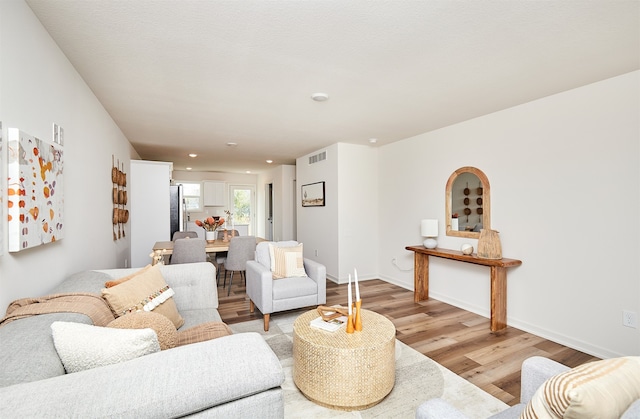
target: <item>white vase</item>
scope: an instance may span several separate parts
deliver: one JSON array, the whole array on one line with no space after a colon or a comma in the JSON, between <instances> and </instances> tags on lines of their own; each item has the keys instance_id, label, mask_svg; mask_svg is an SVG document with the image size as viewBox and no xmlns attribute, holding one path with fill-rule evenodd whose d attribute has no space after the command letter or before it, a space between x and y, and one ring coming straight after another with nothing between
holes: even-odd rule
<instances>
[{"instance_id":1,"label":"white vase","mask_svg":"<svg viewBox=\"0 0 640 419\"><path fill-rule=\"evenodd\" d=\"M218 231L206 231L205 234L205 238L207 242L212 242L216 240L217 232Z\"/></svg>"}]
</instances>

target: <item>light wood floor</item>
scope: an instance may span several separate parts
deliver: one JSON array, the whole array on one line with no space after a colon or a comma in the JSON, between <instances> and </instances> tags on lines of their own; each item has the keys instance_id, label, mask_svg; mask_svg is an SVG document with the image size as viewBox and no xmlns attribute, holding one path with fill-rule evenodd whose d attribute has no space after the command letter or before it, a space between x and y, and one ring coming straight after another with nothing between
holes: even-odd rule
<instances>
[{"instance_id":1,"label":"light wood floor","mask_svg":"<svg viewBox=\"0 0 640 419\"><path fill-rule=\"evenodd\" d=\"M360 290L364 308L374 311L387 317L395 324L398 339L508 404L513 405L519 403L520 383L520 369L523 360L534 355L545 356L572 367L598 359L589 355L511 327L497 333L490 332L488 319L433 299L418 303L413 303L413 292L379 280L370 280L360 282ZM260 312L250 313L244 285L236 273L230 296L227 297L227 290L219 286L220 304L219 311L224 322L230 324L263 318ZM346 304L347 288L345 284L339 285L327 280L327 305ZM301 313L311 308L299 309ZM279 314L273 313L272 319Z\"/></svg>"}]
</instances>

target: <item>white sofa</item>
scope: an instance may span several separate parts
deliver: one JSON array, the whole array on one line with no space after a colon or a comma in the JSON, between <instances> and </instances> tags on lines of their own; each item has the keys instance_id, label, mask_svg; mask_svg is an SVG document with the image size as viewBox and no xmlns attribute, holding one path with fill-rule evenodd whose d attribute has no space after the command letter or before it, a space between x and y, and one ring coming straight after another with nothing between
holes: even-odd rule
<instances>
[{"instance_id":1,"label":"white sofa","mask_svg":"<svg viewBox=\"0 0 640 419\"><path fill-rule=\"evenodd\" d=\"M60 321L92 324L88 316L74 313L54 313L34 316L12 321L0 327L0 417L42 418L59 417L95 418L100 417L127 418L225 417L244 418L279 418L285 416L281 385L284 375L278 359L260 335L255 333L242 333L161 351L124 362L67 374L57 354L51 335L51 322ZM185 322L180 331L207 322L220 321L214 266L208 263L161 266L162 276L175 292L175 303ZM50 293L87 292L100 294L106 280L119 278L132 273L135 269L100 270L75 273Z\"/></svg>"}]
</instances>

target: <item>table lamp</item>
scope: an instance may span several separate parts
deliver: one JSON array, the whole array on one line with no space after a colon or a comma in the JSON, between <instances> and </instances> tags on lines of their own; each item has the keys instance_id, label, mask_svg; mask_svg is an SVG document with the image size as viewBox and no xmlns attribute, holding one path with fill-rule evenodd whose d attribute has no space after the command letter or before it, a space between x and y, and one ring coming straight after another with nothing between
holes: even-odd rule
<instances>
[{"instance_id":1,"label":"table lamp","mask_svg":"<svg viewBox=\"0 0 640 419\"><path fill-rule=\"evenodd\" d=\"M426 238L423 243L425 247L429 249L433 249L437 247L438 226L438 219L425 219L421 221L421 235Z\"/></svg>"}]
</instances>

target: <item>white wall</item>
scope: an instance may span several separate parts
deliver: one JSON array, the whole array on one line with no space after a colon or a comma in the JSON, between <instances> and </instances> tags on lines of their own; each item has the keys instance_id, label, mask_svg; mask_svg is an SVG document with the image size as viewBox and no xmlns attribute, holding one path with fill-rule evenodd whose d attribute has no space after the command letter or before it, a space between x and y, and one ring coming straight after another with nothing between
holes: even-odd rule
<instances>
[{"instance_id":1,"label":"white wall","mask_svg":"<svg viewBox=\"0 0 640 419\"><path fill-rule=\"evenodd\" d=\"M504 257L522 259L523 265L508 271L508 324L598 356L640 355L639 330L622 326L622 309L640 313L640 145L640 72L636 71L385 146L380 148L379 176L386 181L380 183L380 220L392 220L396 233L380 241L380 277L409 289L413 288L412 254L404 249L407 245L420 244L419 223L422 218L438 218L440 223L439 247L457 249L466 241L477 247L477 241L444 236L445 185L452 172L462 166L476 166L487 175L491 185L491 226L500 232ZM430 296L487 316L489 312L489 272L486 268L431 257ZM380 223L380 235L388 234L388 223ZM396 256L400 269L390 262Z\"/></svg>"},{"instance_id":2,"label":"white wall","mask_svg":"<svg viewBox=\"0 0 640 419\"><path fill-rule=\"evenodd\" d=\"M125 137L41 25L23 0L1 0L0 5L0 118L2 122L2 136L5 140L1 158L3 162L2 191L6 191L7 127L17 128L44 140L51 141L52 124L56 123L64 128L65 136L64 151L64 224L65 232L63 240L14 253L7 253L7 226L3 229L3 254L0 258L0 307L5 307L16 298L43 295L69 274L86 269L123 267L130 250L128 238L114 242L112 226L111 177L112 155L126 165L124 171L128 174L130 157L139 158ZM2 220L6 219L6 201L2 201Z\"/></svg>"},{"instance_id":3,"label":"white wall","mask_svg":"<svg viewBox=\"0 0 640 419\"><path fill-rule=\"evenodd\" d=\"M338 219L339 215L338 188L338 143L299 158L296 162L297 196L297 241L304 243L304 256L326 265L327 278L337 281L340 275L338 244ZM325 181L325 206L319 207L301 207L301 187L305 185ZM327 159L313 164L308 164L309 156L313 155L326 150Z\"/></svg>"},{"instance_id":4,"label":"white wall","mask_svg":"<svg viewBox=\"0 0 640 419\"><path fill-rule=\"evenodd\" d=\"M325 207L302 207L300 195L298 198L298 240L304 243L305 256L323 263L327 268L327 277L339 283L347 283L348 274L357 268L360 279L378 278L378 235L379 231L378 200L377 149L366 146L342 143L338 143L327 148L327 160L308 165L309 155L299 158L296 165L299 194L301 185L325 181ZM311 156L324 150L319 150L310 154ZM384 233L389 235L392 226Z\"/></svg>"},{"instance_id":5,"label":"white wall","mask_svg":"<svg viewBox=\"0 0 640 419\"><path fill-rule=\"evenodd\" d=\"M378 241L393 233L395 226L389 225L379 237L378 194L378 149L366 146L338 143L338 174L339 178L338 207L338 238L340 283L348 282L348 274L357 268L359 279L365 279L378 278Z\"/></svg>"}]
</instances>

